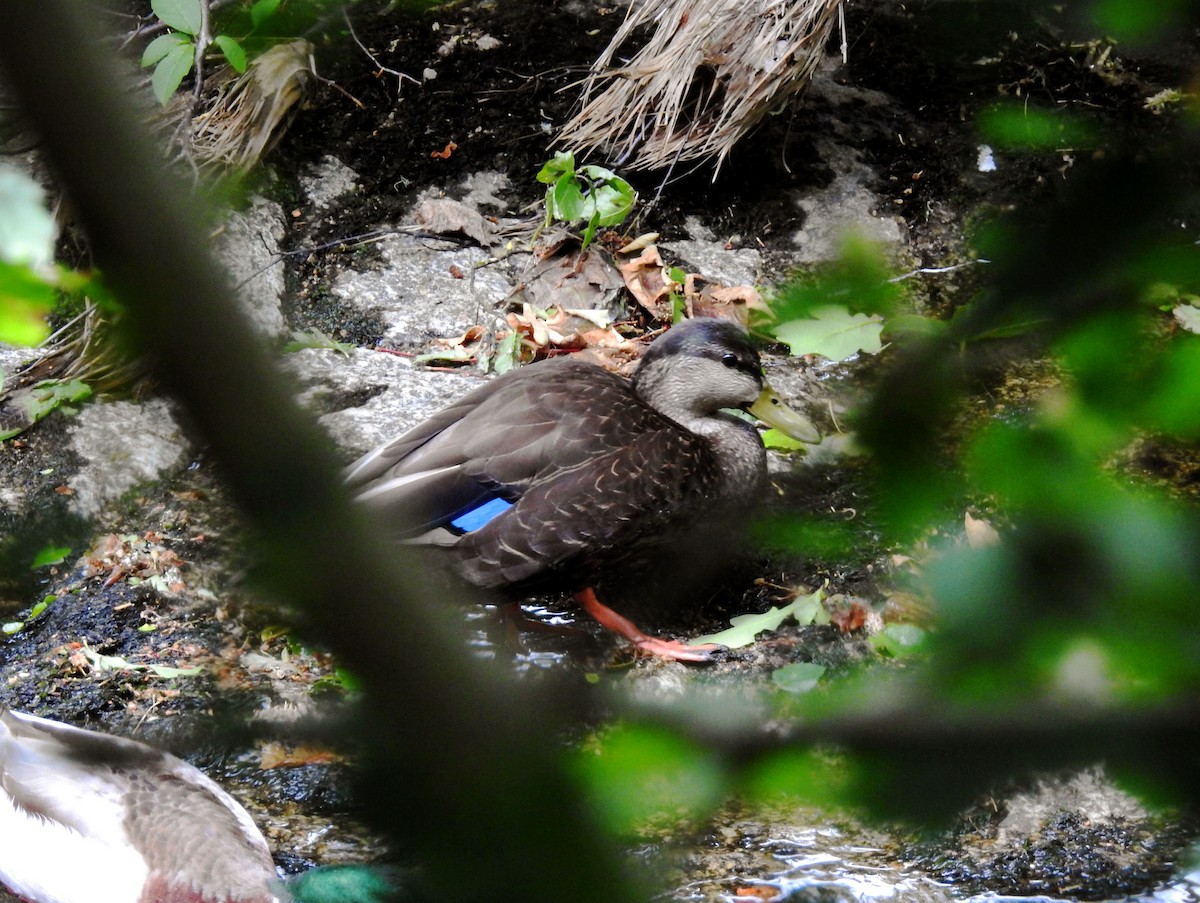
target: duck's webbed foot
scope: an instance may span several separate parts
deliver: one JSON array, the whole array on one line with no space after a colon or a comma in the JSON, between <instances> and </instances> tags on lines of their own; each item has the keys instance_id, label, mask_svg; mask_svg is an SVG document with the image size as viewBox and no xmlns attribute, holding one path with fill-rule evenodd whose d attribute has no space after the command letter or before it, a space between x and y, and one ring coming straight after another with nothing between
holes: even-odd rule
<instances>
[{"instance_id":1,"label":"duck's webbed foot","mask_svg":"<svg viewBox=\"0 0 1200 903\"><path fill-rule=\"evenodd\" d=\"M639 649L648 653L680 661L701 663L712 661L714 653L726 648L717 644L691 645L673 640L666 640L650 636L642 631L631 621L600 602L593 589L587 588L574 593L574 598L583 609L604 627L628 639Z\"/></svg>"}]
</instances>

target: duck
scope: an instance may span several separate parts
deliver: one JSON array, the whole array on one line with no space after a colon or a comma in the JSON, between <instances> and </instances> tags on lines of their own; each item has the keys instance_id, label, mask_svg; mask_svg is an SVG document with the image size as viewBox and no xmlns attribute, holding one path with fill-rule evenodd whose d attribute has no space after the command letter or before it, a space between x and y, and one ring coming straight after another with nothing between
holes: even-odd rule
<instances>
[{"instance_id":1,"label":"duck","mask_svg":"<svg viewBox=\"0 0 1200 903\"><path fill-rule=\"evenodd\" d=\"M7 708L0 711L0 884L32 903L295 903L322 898L320 885L345 887L347 869L356 871L358 892L342 899L372 901L385 897L386 874L366 866L341 866L310 870L299 882L287 883L278 878L267 842L246 809L199 769L168 753L138 741L89 730Z\"/></svg>"},{"instance_id":2,"label":"duck","mask_svg":"<svg viewBox=\"0 0 1200 903\"><path fill-rule=\"evenodd\" d=\"M765 381L761 358L744 327L727 319L697 318L679 322L650 344L630 380L573 355L536 362L496 377L405 433L364 454L346 470L345 479L358 501L379 513L379 521L401 542L428 547L451 557L453 571L472 586L518 599L540 592L569 591L583 611L645 653L686 662L711 661L720 647L654 637L600 601L594 585L615 572L652 568L670 546L679 547L699 526L716 524L752 505L766 484L767 454L755 425L731 411L742 410L801 441L815 441L818 432L809 420L787 406Z\"/></svg>"}]
</instances>

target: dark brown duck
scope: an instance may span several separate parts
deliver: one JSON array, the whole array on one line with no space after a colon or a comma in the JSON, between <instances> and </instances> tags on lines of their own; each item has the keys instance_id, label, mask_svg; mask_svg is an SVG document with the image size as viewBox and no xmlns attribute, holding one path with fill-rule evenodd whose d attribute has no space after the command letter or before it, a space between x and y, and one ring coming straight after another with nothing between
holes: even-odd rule
<instances>
[{"instance_id":1,"label":"dark brown duck","mask_svg":"<svg viewBox=\"0 0 1200 903\"><path fill-rule=\"evenodd\" d=\"M812 425L785 406L764 382L759 356L743 329L726 320L698 319L676 325L649 347L631 381L571 357L533 364L494 379L405 434L368 453L349 468L347 479L362 501L381 510L405 540L451 549L460 575L475 586L515 596L546 588L568 589L595 619L649 652L689 661L705 661L712 649L649 637L599 601L590 587L613 568L637 568L670 543L685 541L690 530L748 505L759 493L767 476L765 450L754 426L724 409L743 409L800 439L813 439Z\"/></svg>"}]
</instances>

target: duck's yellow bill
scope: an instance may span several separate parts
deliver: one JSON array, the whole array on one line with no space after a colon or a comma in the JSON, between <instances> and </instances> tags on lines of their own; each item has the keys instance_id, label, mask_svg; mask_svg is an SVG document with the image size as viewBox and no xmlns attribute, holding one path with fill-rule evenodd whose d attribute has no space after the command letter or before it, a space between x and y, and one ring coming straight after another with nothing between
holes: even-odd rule
<instances>
[{"instance_id":1,"label":"duck's yellow bill","mask_svg":"<svg viewBox=\"0 0 1200 903\"><path fill-rule=\"evenodd\" d=\"M747 411L755 417L796 440L807 443L818 443L821 438L819 431L811 421L785 404L776 391L769 386L765 386L757 400Z\"/></svg>"}]
</instances>

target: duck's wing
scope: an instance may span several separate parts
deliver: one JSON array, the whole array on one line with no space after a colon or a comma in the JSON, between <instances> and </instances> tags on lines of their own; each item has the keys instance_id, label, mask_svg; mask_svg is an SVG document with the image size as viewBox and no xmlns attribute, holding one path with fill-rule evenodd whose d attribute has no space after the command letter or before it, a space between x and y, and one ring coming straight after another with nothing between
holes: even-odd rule
<instances>
[{"instance_id":1,"label":"duck's wing","mask_svg":"<svg viewBox=\"0 0 1200 903\"><path fill-rule=\"evenodd\" d=\"M23 713L0 710L0 835L7 839L0 849L0 880L34 900L67 901L101 899L197 899L269 902L273 867L267 844L246 811L200 771L175 757L138 742L89 731ZM111 896L93 897L93 885L113 891Z\"/></svg>"},{"instance_id":2,"label":"duck's wing","mask_svg":"<svg viewBox=\"0 0 1200 903\"><path fill-rule=\"evenodd\" d=\"M630 557L639 546L657 541L673 525L701 516L714 497L721 478L718 458L704 439L673 425L630 436L622 445L534 484L513 506L459 540L457 546L463 572L470 581L485 588L532 582L552 574L567 576L581 588L598 576L596 570Z\"/></svg>"},{"instance_id":3,"label":"duck's wing","mask_svg":"<svg viewBox=\"0 0 1200 903\"><path fill-rule=\"evenodd\" d=\"M160 767L165 755L142 744L85 730L23 713L6 710L0 712L0 785L15 808L40 815L84 835L103 832L119 837L124 816L122 795L126 785L125 774Z\"/></svg>"},{"instance_id":4,"label":"duck's wing","mask_svg":"<svg viewBox=\"0 0 1200 903\"><path fill-rule=\"evenodd\" d=\"M491 500L514 502L536 484L624 446L632 437L670 422L636 398L628 381L585 362L565 359L527 366L476 390L410 432L372 452L351 467L348 477L360 500L382 510L409 533L444 524Z\"/></svg>"}]
</instances>

